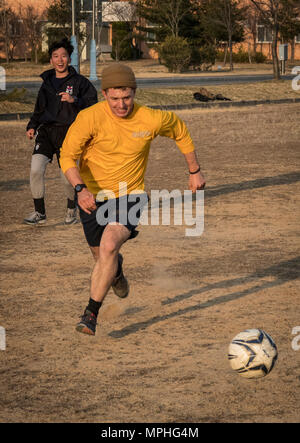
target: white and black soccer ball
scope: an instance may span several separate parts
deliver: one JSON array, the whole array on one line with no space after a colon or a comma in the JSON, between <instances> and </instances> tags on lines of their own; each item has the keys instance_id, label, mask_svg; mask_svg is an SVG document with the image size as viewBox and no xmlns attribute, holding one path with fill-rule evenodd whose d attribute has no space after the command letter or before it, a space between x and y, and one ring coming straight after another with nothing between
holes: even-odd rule
<instances>
[{"instance_id":1,"label":"white and black soccer ball","mask_svg":"<svg viewBox=\"0 0 300 443\"><path fill-rule=\"evenodd\" d=\"M276 345L271 336L261 329L248 329L237 334L232 340L229 346L228 352L228 356L232 369L245 378L260 378L266 376L271 371L274 366L278 356L278 353Z\"/></svg>"}]
</instances>

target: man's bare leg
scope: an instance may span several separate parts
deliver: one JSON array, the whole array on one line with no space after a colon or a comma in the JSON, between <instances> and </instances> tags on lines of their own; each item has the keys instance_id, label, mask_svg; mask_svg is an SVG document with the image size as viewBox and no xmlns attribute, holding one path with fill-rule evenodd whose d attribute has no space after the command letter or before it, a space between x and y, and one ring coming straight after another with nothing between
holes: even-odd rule
<instances>
[{"instance_id":1,"label":"man's bare leg","mask_svg":"<svg viewBox=\"0 0 300 443\"><path fill-rule=\"evenodd\" d=\"M76 326L77 331L91 335L95 335L97 316L102 303L110 288L115 281L118 268L118 259L119 251L123 243L129 238L130 234L127 228L119 224L113 224L106 227L103 233L99 247L90 247L95 260L95 264L91 278L91 294L89 302L80 323ZM113 286L114 292L121 297L125 296L118 294L118 289ZM121 273L125 282L128 285L127 281L124 277L123 273Z\"/></svg>"},{"instance_id":2,"label":"man's bare leg","mask_svg":"<svg viewBox=\"0 0 300 443\"><path fill-rule=\"evenodd\" d=\"M101 240L100 248L93 248L92 252L96 260L91 279L91 298L98 302L102 302L110 288L116 276L118 268L118 254L122 244L130 237L130 231L122 225L118 224L110 224L105 228Z\"/></svg>"}]
</instances>

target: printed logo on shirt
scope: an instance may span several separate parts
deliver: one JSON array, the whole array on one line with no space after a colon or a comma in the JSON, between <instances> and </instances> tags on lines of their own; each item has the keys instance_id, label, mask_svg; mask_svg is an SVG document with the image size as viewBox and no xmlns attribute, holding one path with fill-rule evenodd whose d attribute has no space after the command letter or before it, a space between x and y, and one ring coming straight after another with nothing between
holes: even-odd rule
<instances>
[{"instance_id":1,"label":"printed logo on shirt","mask_svg":"<svg viewBox=\"0 0 300 443\"><path fill-rule=\"evenodd\" d=\"M133 137L138 138L143 138L151 135L151 132L149 131L139 131L137 132L133 132L132 135Z\"/></svg>"},{"instance_id":2,"label":"printed logo on shirt","mask_svg":"<svg viewBox=\"0 0 300 443\"><path fill-rule=\"evenodd\" d=\"M67 86L66 89L66 93L68 93L70 95L74 94L73 93L73 86Z\"/></svg>"}]
</instances>

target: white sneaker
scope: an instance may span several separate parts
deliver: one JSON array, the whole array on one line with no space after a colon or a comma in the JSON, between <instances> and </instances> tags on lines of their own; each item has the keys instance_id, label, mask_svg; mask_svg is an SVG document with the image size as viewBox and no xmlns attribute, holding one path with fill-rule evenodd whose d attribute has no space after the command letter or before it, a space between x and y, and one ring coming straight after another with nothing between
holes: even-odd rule
<instances>
[{"instance_id":1,"label":"white sneaker","mask_svg":"<svg viewBox=\"0 0 300 443\"><path fill-rule=\"evenodd\" d=\"M77 208L71 209L68 208L66 214L65 220L65 224L68 225L74 224L78 222L77 217Z\"/></svg>"},{"instance_id":2,"label":"white sneaker","mask_svg":"<svg viewBox=\"0 0 300 443\"><path fill-rule=\"evenodd\" d=\"M27 218L24 219L24 223L28 224L29 225L33 225L44 224L46 221L46 215L44 214L40 214L39 212L35 211L34 212L30 214Z\"/></svg>"}]
</instances>

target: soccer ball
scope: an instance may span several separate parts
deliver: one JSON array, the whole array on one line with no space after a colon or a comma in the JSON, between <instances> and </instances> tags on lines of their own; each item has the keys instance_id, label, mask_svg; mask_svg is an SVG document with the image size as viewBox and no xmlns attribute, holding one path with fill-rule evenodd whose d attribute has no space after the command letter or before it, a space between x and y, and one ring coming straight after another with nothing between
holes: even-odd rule
<instances>
[{"instance_id":1,"label":"soccer ball","mask_svg":"<svg viewBox=\"0 0 300 443\"><path fill-rule=\"evenodd\" d=\"M228 356L232 369L245 378L260 378L266 376L271 371L274 366L278 356L277 348L272 338L264 331L260 329L248 329L236 335L232 340L229 346L228 352Z\"/></svg>"}]
</instances>

